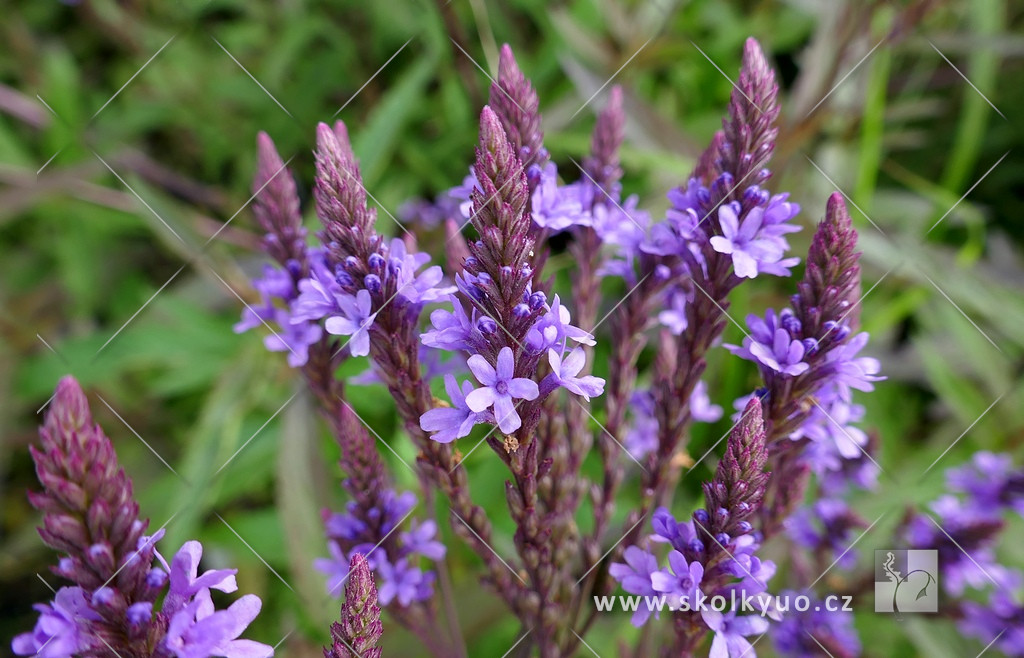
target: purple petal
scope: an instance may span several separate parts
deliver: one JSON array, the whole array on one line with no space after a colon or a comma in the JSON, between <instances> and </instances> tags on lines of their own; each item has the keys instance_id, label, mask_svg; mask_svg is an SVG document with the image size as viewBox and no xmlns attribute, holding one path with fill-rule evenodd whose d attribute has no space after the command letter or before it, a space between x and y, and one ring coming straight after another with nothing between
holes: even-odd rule
<instances>
[{"instance_id":1,"label":"purple petal","mask_svg":"<svg viewBox=\"0 0 1024 658\"><path fill-rule=\"evenodd\" d=\"M474 390L466 396L466 404L470 410L477 412L481 412L495 404L495 400L498 396L493 388L485 386Z\"/></svg>"}]
</instances>

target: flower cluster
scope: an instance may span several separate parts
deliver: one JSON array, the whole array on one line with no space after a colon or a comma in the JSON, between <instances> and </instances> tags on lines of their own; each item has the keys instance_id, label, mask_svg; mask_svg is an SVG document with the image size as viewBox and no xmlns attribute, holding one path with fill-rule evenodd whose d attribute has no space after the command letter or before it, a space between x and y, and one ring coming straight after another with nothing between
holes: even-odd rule
<instances>
[{"instance_id":1,"label":"flower cluster","mask_svg":"<svg viewBox=\"0 0 1024 658\"><path fill-rule=\"evenodd\" d=\"M763 595L775 571L774 562L757 557L762 538L751 523L761 504L768 475L763 470L766 461L764 424L759 399L750 401L741 421L729 436L726 452L712 480L704 485L707 506L695 511L690 520L679 522L664 508L656 509L651 522L654 533L647 538L649 543L667 543L670 548L667 558L668 566L660 569L656 554L632 545L623 552L626 562L613 564L608 572L629 593L645 596L664 596L672 608L679 608L684 600L692 612L685 613L682 633L677 636L679 648L691 651L705 632L713 631L712 655L740 655L751 648L744 636L767 631L768 621L760 617L737 617L735 609L726 613L697 605L697 600L735 592L752 597ZM633 617L633 625L643 625L650 615L650 607L639 606Z\"/></svg>"},{"instance_id":2,"label":"flower cluster","mask_svg":"<svg viewBox=\"0 0 1024 658\"><path fill-rule=\"evenodd\" d=\"M324 658L381 658L382 649L376 645L382 634L383 628L380 619L380 608L377 604L378 595L368 562L364 556L357 553L352 556L349 566L350 576L345 586L345 599L341 609L341 620L331 625L332 646L324 649Z\"/></svg>"},{"instance_id":3,"label":"flower cluster","mask_svg":"<svg viewBox=\"0 0 1024 658\"><path fill-rule=\"evenodd\" d=\"M819 599L810 600L805 610L790 610L777 624L773 625L771 633L774 645L780 654L792 658L816 658L824 653L835 658L851 658L861 654L861 643L853 624L853 613L845 608L837 610L835 601L829 604ZM779 594L779 600L794 600L802 594L787 589Z\"/></svg>"},{"instance_id":4,"label":"flower cluster","mask_svg":"<svg viewBox=\"0 0 1024 658\"><path fill-rule=\"evenodd\" d=\"M64 554L53 572L75 584L58 590L52 602L35 606L40 616L33 631L17 636L11 645L16 654L48 658L115 653L122 656L196 658L223 656L230 658L262 658L273 654L272 647L238 637L260 612L261 600L254 595L244 595L224 610L215 610L210 589L231 593L237 590L234 568L198 573L203 550L199 542L187 541L168 564L155 547L164 534L163 528L150 536L144 534L148 522L139 519L130 478L119 468L112 444L92 418L85 395L74 378L66 377L58 386L40 432L41 448L31 448L43 492L30 494L33 504L45 513L40 533L46 543ZM162 594L163 600L159 610L154 606Z\"/></svg>"},{"instance_id":5,"label":"flower cluster","mask_svg":"<svg viewBox=\"0 0 1024 658\"><path fill-rule=\"evenodd\" d=\"M986 603L968 599L961 603L958 625L964 634L978 638L987 646L993 645L1008 655L1023 655L1020 619L1024 618L1024 572L999 564L995 554L996 544L1005 524L1004 517L1008 513L1014 516L1024 514L1024 470L1015 465L1009 455L983 451L975 454L970 463L946 471L947 493L931 503L929 512L911 515L903 529L904 539L911 548L937 549L941 585L948 594L958 598L973 590L987 597Z\"/></svg>"},{"instance_id":6,"label":"flower cluster","mask_svg":"<svg viewBox=\"0 0 1024 658\"><path fill-rule=\"evenodd\" d=\"M445 384L452 406L432 409L421 415L420 427L444 444L468 435L476 423L491 423L508 436L523 427L520 405L531 411L537 408L538 401L560 386L587 399L602 393L604 381L591 375L580 375L586 362L582 345L594 345L593 335L571 324L570 313L556 294L550 301L542 290L533 291L531 216L525 209L528 184L497 115L485 107L481 117L481 138L470 201L470 216L481 238L468 245L470 255L463 260L464 270L456 275L457 293L449 297L453 310L437 309L430 314L431 329L421 335L423 345L442 350L463 352L479 387L465 381L460 385L452 375L445 378ZM543 357L552 371L539 381L524 375L536 373ZM534 192L534 201L545 188L542 183Z\"/></svg>"},{"instance_id":7,"label":"flower cluster","mask_svg":"<svg viewBox=\"0 0 1024 658\"><path fill-rule=\"evenodd\" d=\"M378 575L381 581L378 601L386 607L393 601L404 607L415 601L429 600L433 592L434 572L421 570L417 564L417 555L433 561L444 559L445 547L435 539L437 524L430 520L412 524L409 530L396 533L394 542L390 536L410 515L417 503L415 495L410 492L396 494L392 489L381 492L377 508L363 514L357 502L350 502L346 513L332 513L325 510L323 514L331 558L320 558L315 563L316 568L328 576L327 589L332 596L340 596L342 586L349 577L350 563L357 554L363 556L370 569Z\"/></svg>"}]
</instances>

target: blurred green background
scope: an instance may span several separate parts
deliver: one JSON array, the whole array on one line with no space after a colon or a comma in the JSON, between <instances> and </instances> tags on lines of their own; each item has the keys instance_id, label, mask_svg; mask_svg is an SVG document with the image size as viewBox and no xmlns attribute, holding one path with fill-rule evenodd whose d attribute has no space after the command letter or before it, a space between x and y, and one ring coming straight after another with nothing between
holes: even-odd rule
<instances>
[{"instance_id":1,"label":"blurred green background","mask_svg":"<svg viewBox=\"0 0 1024 658\"><path fill-rule=\"evenodd\" d=\"M896 506L859 544L867 561L872 548L884 548L902 505L931 500L943 489L941 471L983 448L1021 453L1024 440L1024 194L1024 35L1024 6L1004 0L899 2L536 0L400 0L388 3L214 0L202 2L20 0L6 5L0 20L0 438L0 655L9 652L9 638L34 624L30 603L48 599L54 555L40 543L25 490L37 487L28 452L42 407L62 373L78 376L135 484L143 513L168 531L166 547L199 537L211 566L238 566L240 591L260 594L265 608L248 635L279 646L281 655L316 656L337 610L309 562L324 552L318 509L342 506L334 447L281 355L265 353L258 335L231 332L261 259L247 203L258 130L270 132L309 200L314 123L336 116L348 123L367 187L381 207L380 230L395 232L390 215L409 197L434 194L460 181L471 161L478 114L502 43L509 42L540 93L547 147L571 179L612 75L626 93L625 187L658 215L667 189L682 182L724 113L745 37L758 37L780 74L783 111L773 190L788 190L804 209L799 222L813 227L836 186L849 197L862 240L865 290L862 318L888 380L860 399L881 438L881 487L854 502L868 520ZM473 655L502 655L523 632L495 598L479 588L475 559L454 540L447 542L464 633ZM861 601L857 622L868 656L973 655L981 648L945 624L916 619L901 624L870 613L870 601ZM495 519L497 552L514 555L497 460L481 449L467 461L476 496ZM406 459L415 457L381 388L350 388L356 410ZM752 369L717 352L709 369L712 400L726 407L756 384ZM732 308L737 317L785 303L794 281L758 281L738 289ZM615 656L617 639L635 635L622 615L603 617L587 640L600 654ZM416 643L386 620L385 655L416 655ZM709 466L703 463L682 485L677 503L691 510ZM728 420L696 430L690 453L698 456L728 428ZM1001 556L1007 563L1024 564L1020 523L1010 528ZM413 474L391 458L401 484L415 489ZM809 228L793 240L795 254L806 253ZM564 275L572 261L556 254L550 265ZM927 478L922 473L955 441ZM727 343L743 337L730 325Z\"/></svg>"}]
</instances>

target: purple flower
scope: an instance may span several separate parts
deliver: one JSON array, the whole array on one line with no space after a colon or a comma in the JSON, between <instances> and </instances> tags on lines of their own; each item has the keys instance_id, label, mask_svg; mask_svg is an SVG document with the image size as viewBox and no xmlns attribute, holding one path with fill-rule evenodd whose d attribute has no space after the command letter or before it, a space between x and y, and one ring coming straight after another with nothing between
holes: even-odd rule
<instances>
[{"instance_id":1,"label":"purple flower","mask_svg":"<svg viewBox=\"0 0 1024 658\"><path fill-rule=\"evenodd\" d=\"M557 166L549 162L539 172L539 182L534 189L531 200L532 220L539 226L555 233L562 231L572 226L590 226L591 218L584 208L581 198L581 189L579 185L559 186L557 182Z\"/></svg>"},{"instance_id":2,"label":"purple flower","mask_svg":"<svg viewBox=\"0 0 1024 658\"><path fill-rule=\"evenodd\" d=\"M192 602L171 617L164 642L167 649L179 658L206 658L210 656L222 656L228 658L265 658L273 655L273 647L252 641L236 639L258 614L261 608L261 600L254 595L244 595L225 610L215 611L209 589L200 589Z\"/></svg>"},{"instance_id":3,"label":"purple flower","mask_svg":"<svg viewBox=\"0 0 1024 658\"><path fill-rule=\"evenodd\" d=\"M657 560L654 555L635 546L630 546L622 553L626 563L612 563L609 568L609 575L621 584L622 588L629 593L642 596L653 596L658 595L652 584L652 576L658 569ZM647 621L652 611L650 606L639 605L633 615L631 621L634 626L640 627Z\"/></svg>"},{"instance_id":4,"label":"purple flower","mask_svg":"<svg viewBox=\"0 0 1024 658\"><path fill-rule=\"evenodd\" d=\"M467 315L461 303L456 299L452 299L452 312L445 309L436 309L430 313L430 321L434 329L421 334L421 340L423 344L429 347L451 351L462 350L470 350L476 341L482 341L483 337L476 325L476 312L474 308L471 315Z\"/></svg>"},{"instance_id":5,"label":"purple flower","mask_svg":"<svg viewBox=\"0 0 1024 658\"><path fill-rule=\"evenodd\" d=\"M435 561L442 560L446 552L445 546L435 539L437 532L437 523L431 519L418 524L413 522L409 531L401 533L401 539L406 550L412 553L416 553Z\"/></svg>"},{"instance_id":6,"label":"purple flower","mask_svg":"<svg viewBox=\"0 0 1024 658\"><path fill-rule=\"evenodd\" d=\"M844 501L837 499L822 499L809 506L800 509L784 522L789 535L799 544L812 551L829 550L841 568L849 569L856 565L857 553L850 549L856 529L864 525L858 517L852 512Z\"/></svg>"},{"instance_id":7,"label":"purple flower","mask_svg":"<svg viewBox=\"0 0 1024 658\"><path fill-rule=\"evenodd\" d=\"M331 558L315 558L313 562L314 568L327 576L326 589L329 595L335 597L340 596L343 585L348 577L349 571L349 560L337 541L328 541L328 548Z\"/></svg>"},{"instance_id":8,"label":"purple flower","mask_svg":"<svg viewBox=\"0 0 1024 658\"><path fill-rule=\"evenodd\" d=\"M162 609L165 614L173 614L185 606L186 602L203 590L210 588L229 593L237 590L235 575L238 570L232 569L206 571L202 575L198 575L198 569L203 553L203 547L199 541L186 541L172 559L169 571L170 587Z\"/></svg>"},{"instance_id":9,"label":"purple flower","mask_svg":"<svg viewBox=\"0 0 1024 658\"><path fill-rule=\"evenodd\" d=\"M97 639L91 636L88 627L89 621L96 621L101 618L90 606L82 589L78 587L64 587L57 591L54 600L51 604L37 604L33 607L39 612L40 616L33 631L19 635L12 641L12 649L16 655L37 655L41 658L62 658L79 655L98 643Z\"/></svg>"},{"instance_id":10,"label":"purple flower","mask_svg":"<svg viewBox=\"0 0 1024 658\"><path fill-rule=\"evenodd\" d=\"M310 276L299 281L298 285L299 295L292 303L291 310L292 320L295 324L304 321L316 321L340 311L339 298L345 294L337 281L336 277L331 273L322 259L314 259L311 266Z\"/></svg>"},{"instance_id":11,"label":"purple flower","mask_svg":"<svg viewBox=\"0 0 1024 658\"><path fill-rule=\"evenodd\" d=\"M735 610L724 613L709 609L705 609L701 613L703 619L709 628L715 633L708 658L740 658L744 656L755 657L752 644L747 640L745 636L764 633L768 630L769 624L768 620L762 617L756 616L737 617Z\"/></svg>"},{"instance_id":12,"label":"purple flower","mask_svg":"<svg viewBox=\"0 0 1024 658\"><path fill-rule=\"evenodd\" d=\"M946 474L947 483L952 491L968 494L968 506L975 508L980 514L989 514L1004 507L1009 507L1024 517L1024 472L1014 468L1012 458L1008 455L983 451L975 454L970 463L958 468L948 470Z\"/></svg>"},{"instance_id":13,"label":"purple flower","mask_svg":"<svg viewBox=\"0 0 1024 658\"><path fill-rule=\"evenodd\" d=\"M856 355L868 343L869 335L865 332L861 332L846 342L829 351L825 358L825 362L831 366L833 373L830 380L835 383L842 398L846 400L850 399L852 395L850 389L854 389L866 392L874 390L872 382L884 380L884 376L877 375L881 369L880 363L877 359L869 357L857 357Z\"/></svg>"},{"instance_id":14,"label":"purple flower","mask_svg":"<svg viewBox=\"0 0 1024 658\"><path fill-rule=\"evenodd\" d=\"M561 349L565 347L567 339L590 346L596 345L593 335L570 324L571 318L568 308L561 304L559 296L555 295L548 311L538 319L536 323L527 334L526 339L527 345L538 352L554 347Z\"/></svg>"},{"instance_id":15,"label":"purple flower","mask_svg":"<svg viewBox=\"0 0 1024 658\"><path fill-rule=\"evenodd\" d=\"M1010 656L1024 656L1024 625L1020 621L1024 616L1024 606L1019 599L1001 588L992 592L988 606L968 600L963 605L963 618L958 625L965 634L979 639L987 648L992 646Z\"/></svg>"},{"instance_id":16,"label":"purple flower","mask_svg":"<svg viewBox=\"0 0 1024 658\"><path fill-rule=\"evenodd\" d=\"M835 396L830 401L828 395L822 395L820 401L813 406L806 419L791 437L794 439L807 438L814 442L823 444L822 448L816 452L813 461L817 470L840 470L842 460L856 459L863 455L868 438L863 431L851 424L863 418L864 408L860 405L850 404ZM830 458L828 453L835 453L836 457Z\"/></svg>"},{"instance_id":17,"label":"purple flower","mask_svg":"<svg viewBox=\"0 0 1024 658\"><path fill-rule=\"evenodd\" d=\"M454 376L449 374L444 377L445 388L452 403L453 407L439 407L429 410L420 417L420 427L425 431L434 433L431 438L440 443L448 443L468 435L476 424L494 419L490 412L473 412L466 403L466 396L473 391L473 385L470 381L463 382L461 390Z\"/></svg>"},{"instance_id":18,"label":"purple flower","mask_svg":"<svg viewBox=\"0 0 1024 658\"><path fill-rule=\"evenodd\" d=\"M351 336L349 340L350 353L354 356L364 356L369 354L369 329L377 314L372 312L372 302L370 294L367 290L359 290L355 296L343 296L338 298L339 305L343 315L331 317L326 320L325 327L329 334Z\"/></svg>"},{"instance_id":19,"label":"purple flower","mask_svg":"<svg viewBox=\"0 0 1024 658\"><path fill-rule=\"evenodd\" d=\"M750 334L744 339L742 347L733 345L724 345L727 349L742 358L760 363L774 371L791 376L799 375L807 371L810 367L803 359L805 355L805 346L801 341L793 338L785 325L786 319L792 317L792 313L787 310L777 317L772 309L768 309L764 320L754 315L747 316L747 323L751 330Z\"/></svg>"},{"instance_id":20,"label":"purple flower","mask_svg":"<svg viewBox=\"0 0 1024 658\"><path fill-rule=\"evenodd\" d=\"M781 622L772 627L771 635L779 654L794 658L816 658L822 655L822 647L836 658L850 658L861 654L861 644L854 625L854 616L852 612L843 610L829 610L823 601L816 599L811 601L807 610L802 612L793 609L789 610ZM780 594L780 598L784 597L792 602L801 592L787 591Z\"/></svg>"},{"instance_id":21,"label":"purple flower","mask_svg":"<svg viewBox=\"0 0 1024 658\"><path fill-rule=\"evenodd\" d=\"M482 412L493 406L495 419L501 431L507 435L521 427L521 420L513 404L513 398L532 400L538 397L539 389L536 383L528 378L514 378L514 359L512 349L504 346L498 355L496 368L491 366L482 355L473 355L466 362L477 379L484 386L467 394L465 401L471 411Z\"/></svg>"},{"instance_id":22,"label":"purple flower","mask_svg":"<svg viewBox=\"0 0 1024 658\"><path fill-rule=\"evenodd\" d=\"M407 560L403 558L392 564L385 559L380 561L377 572L381 579L381 585L378 592L378 599L381 605L387 605L393 600L397 600L400 606L406 607L414 601L429 599L432 594L432 587L433 573L425 573L416 567L410 566Z\"/></svg>"},{"instance_id":23,"label":"purple flower","mask_svg":"<svg viewBox=\"0 0 1024 658\"><path fill-rule=\"evenodd\" d=\"M689 401L690 407L690 413L693 420L700 422L712 423L717 421L723 416L723 410L721 406L712 404L707 391L707 385L705 381L699 380L695 387Z\"/></svg>"},{"instance_id":24,"label":"purple flower","mask_svg":"<svg viewBox=\"0 0 1024 658\"><path fill-rule=\"evenodd\" d=\"M740 222L737 215L738 209L729 203L720 206L718 215L723 235L710 237L710 242L715 251L731 256L736 275L741 278L755 278L761 265L775 263L781 260L785 250L785 242L774 237L764 235L761 231L764 214L756 207Z\"/></svg>"},{"instance_id":25,"label":"purple flower","mask_svg":"<svg viewBox=\"0 0 1024 658\"><path fill-rule=\"evenodd\" d=\"M429 254L420 252L409 254L403 239L393 238L387 251L388 264L388 273L396 278L396 288L398 295L413 304L429 303L442 299L456 290L453 286L437 288L443 278L443 272L440 266L432 266L417 275L417 270L431 260Z\"/></svg>"},{"instance_id":26,"label":"purple flower","mask_svg":"<svg viewBox=\"0 0 1024 658\"><path fill-rule=\"evenodd\" d=\"M623 444L627 451L634 459L639 460L658 448L658 422L654 415L654 400L650 391L635 391L630 399L630 408L633 414L632 423L623 440Z\"/></svg>"},{"instance_id":27,"label":"purple flower","mask_svg":"<svg viewBox=\"0 0 1024 658\"><path fill-rule=\"evenodd\" d=\"M670 568L657 571L651 574L651 582L654 590L671 596L672 605L677 606L683 601L694 601L697 596L704 573L704 566L697 560L688 563L683 554L677 550L672 550L668 556Z\"/></svg>"},{"instance_id":28,"label":"purple flower","mask_svg":"<svg viewBox=\"0 0 1024 658\"><path fill-rule=\"evenodd\" d=\"M596 397L603 393L605 383L603 379L590 375L578 377L579 373L585 365L586 356L583 347L575 347L565 359L555 349L549 349L548 357L552 372L552 376L557 384L565 388L569 391L584 398L589 401L591 397Z\"/></svg>"},{"instance_id":29,"label":"purple flower","mask_svg":"<svg viewBox=\"0 0 1024 658\"><path fill-rule=\"evenodd\" d=\"M278 328L264 338L264 346L268 351L277 352L288 352L287 361L291 367L302 367L308 360L308 351L310 346L317 343L323 335L322 327L314 322L303 322L295 323L288 313L282 310L277 310L275 316Z\"/></svg>"}]
</instances>

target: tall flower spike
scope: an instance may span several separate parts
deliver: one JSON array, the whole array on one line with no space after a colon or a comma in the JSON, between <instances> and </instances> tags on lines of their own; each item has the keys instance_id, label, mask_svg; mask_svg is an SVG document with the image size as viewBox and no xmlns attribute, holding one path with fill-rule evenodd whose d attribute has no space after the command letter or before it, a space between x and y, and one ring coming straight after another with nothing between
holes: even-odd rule
<instances>
[{"instance_id":1,"label":"tall flower spike","mask_svg":"<svg viewBox=\"0 0 1024 658\"><path fill-rule=\"evenodd\" d=\"M764 470L767 459L767 453L765 445L766 436L760 401L755 395L748 403L738 424L729 435L725 454L719 463L712 481L704 484L709 520L707 529L713 538L723 532L732 536L749 533L749 522L742 529L740 525L757 512L763 499L769 476Z\"/></svg>"},{"instance_id":2,"label":"tall flower spike","mask_svg":"<svg viewBox=\"0 0 1024 658\"><path fill-rule=\"evenodd\" d=\"M324 649L324 658L380 658L382 649L376 645L382 634L381 611L377 601L377 589L367 559L360 553L352 556L349 568L349 576L345 588L345 600L341 608L340 622L333 623L331 627L332 647Z\"/></svg>"},{"instance_id":3,"label":"tall flower spike","mask_svg":"<svg viewBox=\"0 0 1024 658\"><path fill-rule=\"evenodd\" d=\"M477 149L477 159L474 169L478 184L471 194L473 224L479 234L480 240L469 244L471 258L466 261L466 272L477 278L477 285L489 288L478 300L484 313L500 323L520 341L535 318L535 312L520 318L513 315L512 308L521 303L531 281L534 241L530 236L531 220L528 208L529 196L526 176L496 113L485 106L481 114L480 127L480 143ZM512 325L522 325L522 331L514 330Z\"/></svg>"},{"instance_id":4,"label":"tall flower spike","mask_svg":"<svg viewBox=\"0 0 1024 658\"><path fill-rule=\"evenodd\" d=\"M738 82L732 92L728 116L723 122L723 132L724 142L721 146L721 170L732 174L736 182L745 181L748 174L765 166L772 153L778 129L774 126L780 110L777 101L778 89L774 73L756 39L748 38L745 44L743 60Z\"/></svg>"},{"instance_id":5,"label":"tall flower spike","mask_svg":"<svg viewBox=\"0 0 1024 658\"><path fill-rule=\"evenodd\" d=\"M611 90L608 103L598 116L592 136L591 147L591 155L584 160L583 166L587 174L597 186L607 194L615 197L613 189L623 174L619 159L619 150L624 138L625 118L622 91L616 84ZM605 195L598 192L594 199L595 203L607 201Z\"/></svg>"},{"instance_id":6,"label":"tall flower spike","mask_svg":"<svg viewBox=\"0 0 1024 658\"><path fill-rule=\"evenodd\" d=\"M119 466L112 443L92 418L85 395L76 380L69 376L60 381L40 432L41 448L30 447L43 493L29 493L30 502L44 513L43 527L38 530L48 546L67 554L55 572L77 584L86 597L95 597L102 588L105 605L95 607L100 618L93 622L98 634L113 645L132 655L145 655L149 622L131 625L127 612L136 604L152 604L160 590L149 586L147 578L155 551L152 541L139 544L148 523L138 520L138 506L133 497L131 480Z\"/></svg>"},{"instance_id":7,"label":"tall flower spike","mask_svg":"<svg viewBox=\"0 0 1024 658\"><path fill-rule=\"evenodd\" d=\"M500 53L498 75L496 81L490 86L489 105L495 112L524 167L528 170L531 165L544 166L549 157L543 146L543 135L540 125L539 100L535 90L519 68L510 45L504 44Z\"/></svg>"},{"instance_id":8,"label":"tall flower spike","mask_svg":"<svg viewBox=\"0 0 1024 658\"><path fill-rule=\"evenodd\" d=\"M365 262L376 249L379 240L374 231L376 216L375 210L367 207L365 190L344 123L339 120L333 130L324 122L317 125L316 169L317 173L314 191L318 215L324 227L322 238L333 264L342 263L347 256L354 256Z\"/></svg>"},{"instance_id":9,"label":"tall flower spike","mask_svg":"<svg viewBox=\"0 0 1024 658\"><path fill-rule=\"evenodd\" d=\"M829 320L836 322L841 318L845 318L845 323L852 331L857 325L858 315L853 309L859 300L860 292L859 254L856 250L857 233L854 229L841 192L834 192L829 198L824 219L820 222L812 241L808 256L804 278L798 285L798 293L793 299L794 311L802 326L803 335L821 341L826 333L837 334L822 326Z\"/></svg>"},{"instance_id":10,"label":"tall flower spike","mask_svg":"<svg viewBox=\"0 0 1024 658\"><path fill-rule=\"evenodd\" d=\"M264 132L260 132L257 139L258 149L258 163L253 182L253 211L259 225L265 234L263 242L265 251L281 265L286 268L298 266L299 272L292 274L297 277L306 271L306 231L302 224L299 201L294 179L279 155L271 138Z\"/></svg>"}]
</instances>

